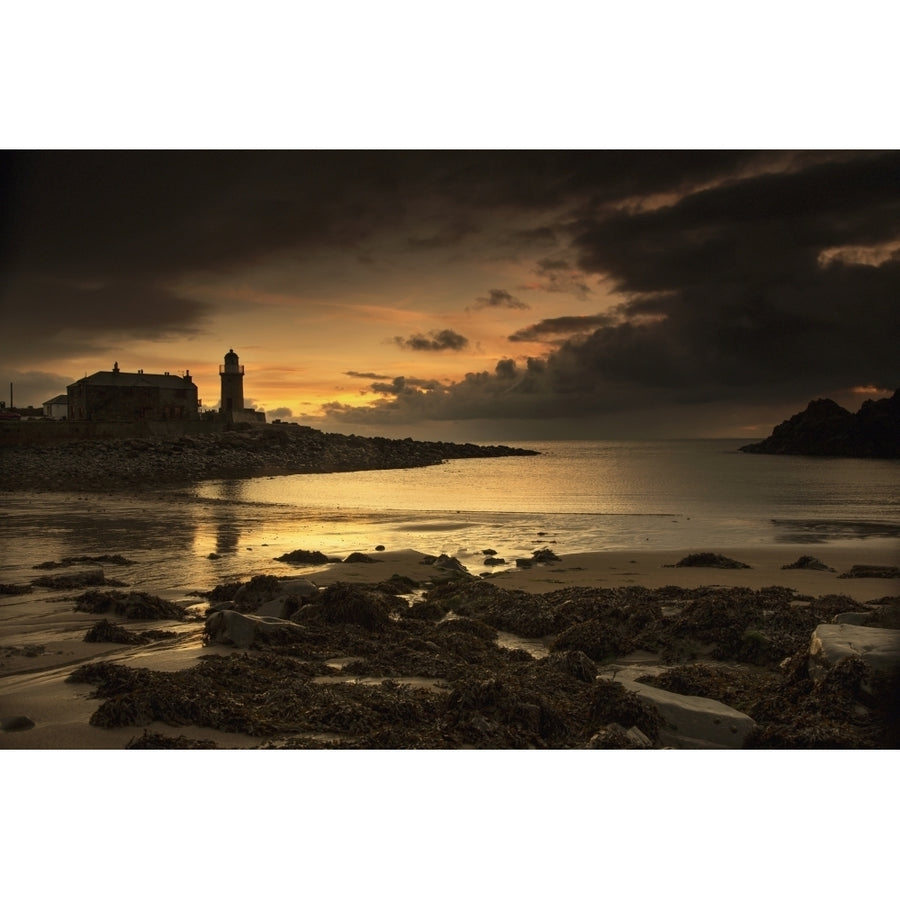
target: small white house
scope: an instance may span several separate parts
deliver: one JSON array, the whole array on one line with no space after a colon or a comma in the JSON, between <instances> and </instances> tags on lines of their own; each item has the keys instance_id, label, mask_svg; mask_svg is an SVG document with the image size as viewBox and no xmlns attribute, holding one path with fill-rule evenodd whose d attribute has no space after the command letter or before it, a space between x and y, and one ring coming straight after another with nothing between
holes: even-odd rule
<instances>
[{"instance_id":1,"label":"small white house","mask_svg":"<svg viewBox=\"0 0 900 900\"><path fill-rule=\"evenodd\" d=\"M67 394L61 394L43 403L44 416L55 419L66 419L68 415L68 399Z\"/></svg>"}]
</instances>

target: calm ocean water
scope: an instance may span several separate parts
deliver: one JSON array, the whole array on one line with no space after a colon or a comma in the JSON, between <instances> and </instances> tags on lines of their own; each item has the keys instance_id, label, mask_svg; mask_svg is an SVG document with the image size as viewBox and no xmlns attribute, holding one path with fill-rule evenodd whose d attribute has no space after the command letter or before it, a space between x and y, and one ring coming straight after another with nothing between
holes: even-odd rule
<instances>
[{"instance_id":1,"label":"calm ocean water","mask_svg":"<svg viewBox=\"0 0 900 900\"><path fill-rule=\"evenodd\" d=\"M126 573L132 586L158 590L206 589L223 580L294 571L272 558L299 547L341 557L353 551L373 551L376 546L455 555L471 566L487 547L512 560L547 545L560 554L589 550L620 549L691 550L791 543L893 541L900 550L900 461L823 459L751 455L738 452L741 441L533 442L519 445L540 451L541 456L452 461L430 468L204 482L187 491L163 490L130 498L85 496L73 502L49 495L8 495L0 522L0 581L35 577L31 565L68 556L121 553L139 562Z\"/></svg>"}]
</instances>

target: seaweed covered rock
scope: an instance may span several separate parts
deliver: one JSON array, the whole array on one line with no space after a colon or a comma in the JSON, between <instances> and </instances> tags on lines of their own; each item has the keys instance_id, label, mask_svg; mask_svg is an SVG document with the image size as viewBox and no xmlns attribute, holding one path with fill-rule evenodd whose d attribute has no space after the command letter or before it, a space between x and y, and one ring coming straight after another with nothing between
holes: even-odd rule
<instances>
[{"instance_id":1,"label":"seaweed covered rock","mask_svg":"<svg viewBox=\"0 0 900 900\"><path fill-rule=\"evenodd\" d=\"M343 561L345 563L362 563L367 564L379 562L379 560L376 560L364 553L356 551L348 555Z\"/></svg>"},{"instance_id":2,"label":"seaweed covered rock","mask_svg":"<svg viewBox=\"0 0 900 900\"><path fill-rule=\"evenodd\" d=\"M547 665L580 681L592 684L598 675L598 667L586 654L579 650L569 650L562 652L552 652L547 659Z\"/></svg>"},{"instance_id":3,"label":"seaweed covered rock","mask_svg":"<svg viewBox=\"0 0 900 900\"><path fill-rule=\"evenodd\" d=\"M287 619L305 603L319 594L317 586L306 578L289 577L285 578L264 575L254 577L248 582L241 584L234 593L232 599L232 608L241 612Z\"/></svg>"},{"instance_id":4,"label":"seaweed covered rock","mask_svg":"<svg viewBox=\"0 0 900 900\"><path fill-rule=\"evenodd\" d=\"M809 674L814 681L822 681L828 672L844 659L858 659L868 672L863 681L864 689L871 693L875 691L878 680L876 674L892 677L900 671L900 630L843 624L823 624L818 626L812 634L809 650Z\"/></svg>"},{"instance_id":5,"label":"seaweed covered rock","mask_svg":"<svg viewBox=\"0 0 900 900\"><path fill-rule=\"evenodd\" d=\"M662 721L657 735L664 745L684 749L740 749L757 725L750 716L720 702L708 698L672 693L637 681L638 672L630 672L623 670L617 674L622 679L621 686L655 708Z\"/></svg>"},{"instance_id":6,"label":"seaweed covered rock","mask_svg":"<svg viewBox=\"0 0 900 900\"><path fill-rule=\"evenodd\" d=\"M587 745L587 749L599 749L606 750L613 749L636 750L653 749L654 745L648 736L636 726L627 729L615 722L600 728L598 732L593 735Z\"/></svg>"},{"instance_id":7,"label":"seaweed covered rock","mask_svg":"<svg viewBox=\"0 0 900 900\"><path fill-rule=\"evenodd\" d=\"M552 651L579 651L591 659L599 662L628 653L634 646L626 631L619 623L594 619L571 626L564 631L551 643Z\"/></svg>"},{"instance_id":8,"label":"seaweed covered rock","mask_svg":"<svg viewBox=\"0 0 900 900\"><path fill-rule=\"evenodd\" d=\"M319 551L310 551L303 549L297 549L275 558L276 561L284 562L299 565L320 565L340 561L328 557Z\"/></svg>"},{"instance_id":9,"label":"seaweed covered rock","mask_svg":"<svg viewBox=\"0 0 900 900\"><path fill-rule=\"evenodd\" d=\"M785 663L779 685L753 699L748 710L759 723L759 727L749 736L746 747L756 749L854 749L897 748L900 744L900 672L874 672L857 656L846 656L813 678L809 677L809 652L800 652Z\"/></svg>"},{"instance_id":10,"label":"seaweed covered rock","mask_svg":"<svg viewBox=\"0 0 900 900\"><path fill-rule=\"evenodd\" d=\"M90 628L86 633L83 640L90 643L94 642L138 645L148 642L139 635L120 626L111 624L107 619L103 619Z\"/></svg>"},{"instance_id":11,"label":"seaweed covered rock","mask_svg":"<svg viewBox=\"0 0 900 900\"><path fill-rule=\"evenodd\" d=\"M178 750L205 749L217 749L218 746L215 741L210 740L186 738L183 734L176 737L167 736L156 732L148 732L146 729L140 737L131 739L126 745L124 749L143 750L174 749Z\"/></svg>"},{"instance_id":12,"label":"seaweed covered rock","mask_svg":"<svg viewBox=\"0 0 900 900\"><path fill-rule=\"evenodd\" d=\"M186 618L186 612L182 607L172 602L144 592L133 592L125 593L118 591L92 591L75 598L75 609L78 611L97 614L106 614L110 613L122 616L128 619L160 620L169 619L182 620Z\"/></svg>"},{"instance_id":13,"label":"seaweed covered rock","mask_svg":"<svg viewBox=\"0 0 900 900\"><path fill-rule=\"evenodd\" d=\"M33 580L32 585L60 590L112 584L117 587L122 585L107 580L104 573L103 569L93 569L80 572L42 576Z\"/></svg>"},{"instance_id":14,"label":"seaweed covered rock","mask_svg":"<svg viewBox=\"0 0 900 900\"><path fill-rule=\"evenodd\" d=\"M7 583L0 583L0 595L20 595L30 593L33 591L32 585L22 585Z\"/></svg>"},{"instance_id":15,"label":"seaweed covered rock","mask_svg":"<svg viewBox=\"0 0 900 900\"><path fill-rule=\"evenodd\" d=\"M544 563L561 561L560 559L550 548L543 548L533 552L532 557L532 563Z\"/></svg>"},{"instance_id":16,"label":"seaweed covered rock","mask_svg":"<svg viewBox=\"0 0 900 900\"><path fill-rule=\"evenodd\" d=\"M674 567L695 567L710 568L733 569L749 569L749 565L719 554L707 552L690 554L674 564Z\"/></svg>"},{"instance_id":17,"label":"seaweed covered rock","mask_svg":"<svg viewBox=\"0 0 900 900\"><path fill-rule=\"evenodd\" d=\"M308 605L304 610L303 622L315 618L328 625L357 625L369 631L381 632L387 629L391 622L388 606L379 592L343 582L337 582L321 592L316 603Z\"/></svg>"},{"instance_id":18,"label":"seaweed covered rock","mask_svg":"<svg viewBox=\"0 0 900 900\"><path fill-rule=\"evenodd\" d=\"M222 610L214 613L207 618L204 633L204 642L222 644L244 649L257 645L264 646L289 644L302 639L304 629L296 623L272 617L266 617L244 614L231 610Z\"/></svg>"},{"instance_id":19,"label":"seaweed covered rock","mask_svg":"<svg viewBox=\"0 0 900 900\"><path fill-rule=\"evenodd\" d=\"M849 571L838 576L843 579L852 578L900 578L900 567L894 566L866 565L853 565Z\"/></svg>"},{"instance_id":20,"label":"seaweed covered rock","mask_svg":"<svg viewBox=\"0 0 900 900\"><path fill-rule=\"evenodd\" d=\"M783 570L790 570L795 569L827 571L834 572L835 570L813 556L807 555L802 555L793 563L781 566Z\"/></svg>"},{"instance_id":21,"label":"seaweed covered rock","mask_svg":"<svg viewBox=\"0 0 900 900\"><path fill-rule=\"evenodd\" d=\"M622 683L604 679L594 685L589 698L589 720L592 726L607 726L615 723L625 729L636 726L649 738L655 742L664 723L656 708L633 691L626 690Z\"/></svg>"}]
</instances>

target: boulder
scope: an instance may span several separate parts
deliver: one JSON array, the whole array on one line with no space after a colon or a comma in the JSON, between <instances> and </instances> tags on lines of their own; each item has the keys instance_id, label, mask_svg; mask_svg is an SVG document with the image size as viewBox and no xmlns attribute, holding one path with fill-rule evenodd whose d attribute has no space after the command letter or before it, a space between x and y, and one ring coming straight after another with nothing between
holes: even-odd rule
<instances>
[{"instance_id":1,"label":"boulder","mask_svg":"<svg viewBox=\"0 0 900 900\"><path fill-rule=\"evenodd\" d=\"M595 679L598 673L597 665L584 652L577 650L550 653L547 663L551 668L565 673L583 682L592 683Z\"/></svg>"},{"instance_id":2,"label":"boulder","mask_svg":"<svg viewBox=\"0 0 900 900\"><path fill-rule=\"evenodd\" d=\"M672 566L665 567L706 567L728 569L747 569L751 566L741 562L719 554L708 552L690 554Z\"/></svg>"},{"instance_id":3,"label":"boulder","mask_svg":"<svg viewBox=\"0 0 900 900\"><path fill-rule=\"evenodd\" d=\"M809 650L808 672L814 681L821 681L829 670L847 657L857 657L873 672L890 676L900 672L900 630L841 623L819 625L812 634Z\"/></svg>"},{"instance_id":4,"label":"boulder","mask_svg":"<svg viewBox=\"0 0 900 900\"><path fill-rule=\"evenodd\" d=\"M781 566L783 570L795 569L814 570L835 572L835 570L813 556L805 555L800 557L793 563Z\"/></svg>"},{"instance_id":5,"label":"boulder","mask_svg":"<svg viewBox=\"0 0 900 900\"><path fill-rule=\"evenodd\" d=\"M600 677L611 680L613 677L627 689L653 705L666 723L660 730L659 741L662 746L683 749L741 749L746 738L757 726L752 718L722 703L704 697L681 695L638 682L636 678L646 673L639 667L619 671L616 676L604 675Z\"/></svg>"},{"instance_id":6,"label":"boulder","mask_svg":"<svg viewBox=\"0 0 900 900\"><path fill-rule=\"evenodd\" d=\"M350 554L342 561L345 563L375 563L376 561L366 554L357 551Z\"/></svg>"},{"instance_id":7,"label":"boulder","mask_svg":"<svg viewBox=\"0 0 900 900\"><path fill-rule=\"evenodd\" d=\"M548 548L543 548L533 552L532 559L533 562L539 563L556 562L561 560L553 551Z\"/></svg>"},{"instance_id":8,"label":"boulder","mask_svg":"<svg viewBox=\"0 0 900 900\"><path fill-rule=\"evenodd\" d=\"M233 597L235 608L243 612L253 612L259 615L288 619L305 601L318 595L318 589L314 583L303 577L291 578L277 578L273 576L257 576L238 588Z\"/></svg>"},{"instance_id":9,"label":"boulder","mask_svg":"<svg viewBox=\"0 0 900 900\"><path fill-rule=\"evenodd\" d=\"M277 618L244 614L230 610L213 613L207 620L205 627L205 640L209 643L216 643L230 645L240 649L247 649L255 643L288 643L293 639L297 639L305 633L305 629L298 624Z\"/></svg>"},{"instance_id":10,"label":"boulder","mask_svg":"<svg viewBox=\"0 0 900 900\"><path fill-rule=\"evenodd\" d=\"M445 554L442 554L431 564L436 568L455 571L468 574L468 570L457 558L449 556Z\"/></svg>"}]
</instances>

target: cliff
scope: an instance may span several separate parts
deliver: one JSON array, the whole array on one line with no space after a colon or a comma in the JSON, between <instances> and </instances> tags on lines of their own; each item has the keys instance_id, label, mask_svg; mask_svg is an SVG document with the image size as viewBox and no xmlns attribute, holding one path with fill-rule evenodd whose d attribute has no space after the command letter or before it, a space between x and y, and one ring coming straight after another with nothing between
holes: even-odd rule
<instances>
[{"instance_id":1,"label":"cliff","mask_svg":"<svg viewBox=\"0 0 900 900\"><path fill-rule=\"evenodd\" d=\"M752 453L871 458L900 458L900 389L889 398L866 401L857 413L851 413L830 399L820 399L810 402L806 409L777 426L769 437L760 442L740 447L741 451Z\"/></svg>"}]
</instances>

